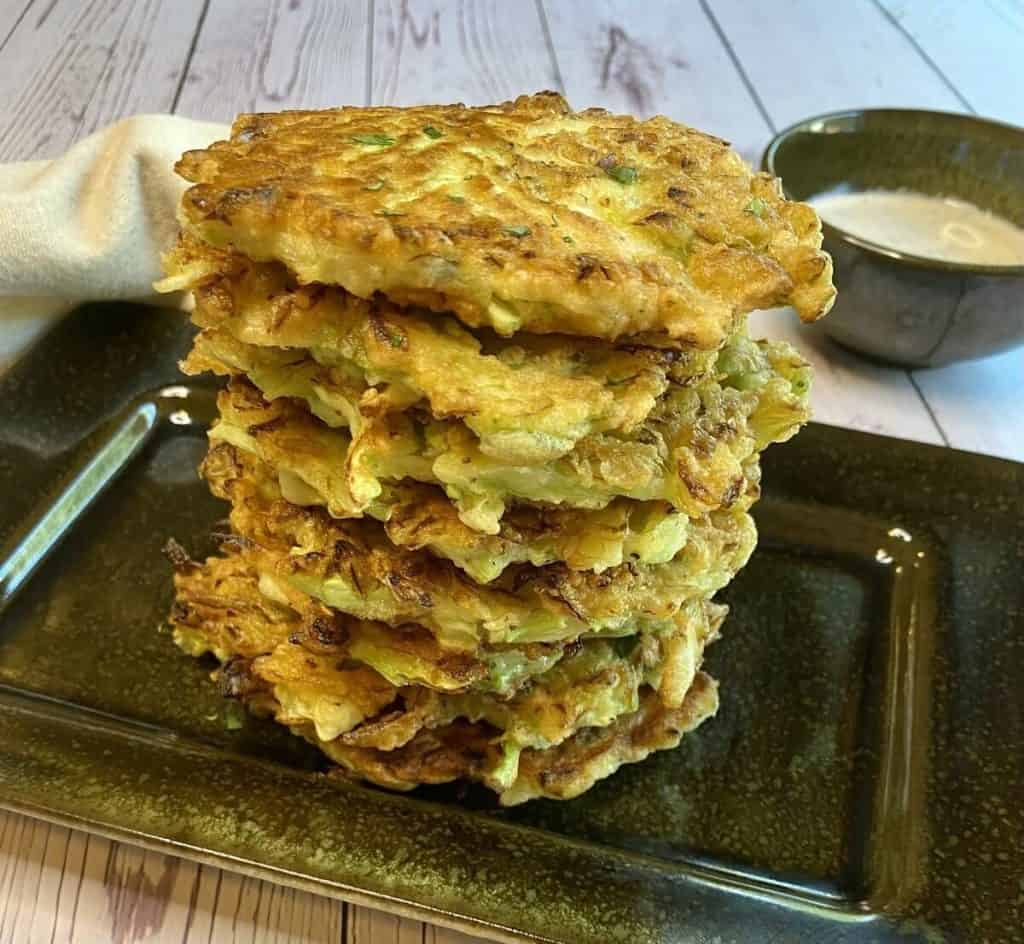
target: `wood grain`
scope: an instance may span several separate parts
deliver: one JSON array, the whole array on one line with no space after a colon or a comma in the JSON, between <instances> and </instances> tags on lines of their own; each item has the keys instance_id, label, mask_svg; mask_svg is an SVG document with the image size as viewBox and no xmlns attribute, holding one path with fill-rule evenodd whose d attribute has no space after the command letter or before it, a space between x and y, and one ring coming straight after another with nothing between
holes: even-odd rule
<instances>
[{"instance_id":1,"label":"wood grain","mask_svg":"<svg viewBox=\"0 0 1024 944\"><path fill-rule=\"evenodd\" d=\"M959 364L937 369L914 371L914 377L950 444L958 448L1017 460L1024 461L1024 397L1020 394L1024 379L1024 349L1017 350L979 361Z\"/></svg>"},{"instance_id":2,"label":"wood grain","mask_svg":"<svg viewBox=\"0 0 1024 944\"><path fill-rule=\"evenodd\" d=\"M443 928L433 925L424 925L423 944L478 944L482 939L464 934L460 932Z\"/></svg>"},{"instance_id":3,"label":"wood grain","mask_svg":"<svg viewBox=\"0 0 1024 944\"><path fill-rule=\"evenodd\" d=\"M75 140L120 117L137 112L167 112L173 104L201 8L201 0L52 0L45 2L35 2L17 24L0 53L0 95L6 106L0 116L0 159L9 160L56 156Z\"/></svg>"},{"instance_id":4,"label":"wood grain","mask_svg":"<svg viewBox=\"0 0 1024 944\"><path fill-rule=\"evenodd\" d=\"M142 941L172 941L176 944L207 944L211 941L256 942L343 942L343 905L327 898L252 879L24 817L0 812L0 944L21 944L43 942L77 944L131 944Z\"/></svg>"},{"instance_id":5,"label":"wood grain","mask_svg":"<svg viewBox=\"0 0 1024 944\"><path fill-rule=\"evenodd\" d=\"M544 7L566 94L575 107L598 105L615 111L647 116L658 113L728 139L749 162L757 162L771 132L697 0L674 4L637 4L624 0L603 0L589 4L587 16L581 16L577 5L548 0Z\"/></svg>"},{"instance_id":6,"label":"wood grain","mask_svg":"<svg viewBox=\"0 0 1024 944\"><path fill-rule=\"evenodd\" d=\"M32 5L32 0L3 0L0 4L0 54L15 27Z\"/></svg>"},{"instance_id":7,"label":"wood grain","mask_svg":"<svg viewBox=\"0 0 1024 944\"><path fill-rule=\"evenodd\" d=\"M425 925L421 922L402 918L374 909L359 907L351 907L345 944L423 944L425 935Z\"/></svg>"},{"instance_id":8,"label":"wood grain","mask_svg":"<svg viewBox=\"0 0 1024 944\"><path fill-rule=\"evenodd\" d=\"M344 905L323 897L284 888L275 884L225 871L208 869L211 879L216 872L216 890L210 910L201 912L204 918L213 918L207 936L197 933L189 940L254 942L260 941L315 942L327 941L340 942L342 938Z\"/></svg>"},{"instance_id":9,"label":"wood grain","mask_svg":"<svg viewBox=\"0 0 1024 944\"><path fill-rule=\"evenodd\" d=\"M935 66L965 104L982 114L1018 124L1024 124L1024 98L1021 94L1021 57L1024 52L1024 4L1019 0L974 0L968 4L960 0L931 0L925 3L906 0L880 0L881 5Z\"/></svg>"},{"instance_id":10,"label":"wood grain","mask_svg":"<svg viewBox=\"0 0 1024 944\"><path fill-rule=\"evenodd\" d=\"M707 0L705 5L722 30L748 78L776 126L780 128L816 113L853 107L908 106L963 112L963 104L872 0L848 0L842 3L821 3L814 0L791 0L785 3L752 4L739 0Z\"/></svg>"},{"instance_id":11,"label":"wood grain","mask_svg":"<svg viewBox=\"0 0 1024 944\"><path fill-rule=\"evenodd\" d=\"M420 2L416 0L380 0L375 5L372 44L371 103L410 105L427 102L463 102L470 105L500 102L526 92L561 87L554 62L548 48L540 14L534 5L493 0L446 2Z\"/></svg>"},{"instance_id":12,"label":"wood grain","mask_svg":"<svg viewBox=\"0 0 1024 944\"><path fill-rule=\"evenodd\" d=\"M366 103L368 62L369 8L365 1L339 3L329 0L301 3L290 0L273 0L259 4L246 0L210 0L176 109L179 115L230 122L238 113L304 107L325 107Z\"/></svg>"}]
</instances>

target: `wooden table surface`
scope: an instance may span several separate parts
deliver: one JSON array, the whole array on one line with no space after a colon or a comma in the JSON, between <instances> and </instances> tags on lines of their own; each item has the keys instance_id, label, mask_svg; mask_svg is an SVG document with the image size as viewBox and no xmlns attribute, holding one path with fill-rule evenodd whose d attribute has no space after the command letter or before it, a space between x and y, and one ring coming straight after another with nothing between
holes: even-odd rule
<instances>
[{"instance_id":1,"label":"wooden table surface","mask_svg":"<svg viewBox=\"0 0 1024 944\"><path fill-rule=\"evenodd\" d=\"M584 0L425 2L393 0L0 0L0 161L54 156L79 138L120 117L138 112L168 112L228 121L238 112L349 103L494 102L540 88L561 89L575 106L598 105L645 115L659 112L728 138L753 163L774 131L810 114L853 106L912 106L980 114L1024 125L1024 5L1018 0L860 0L837 3L791 0L759 5L738 0L663 2L588 2ZM0 942L360 942L467 942L466 936L0 812ZM756 319L765 332L788 336L816 364L815 415L824 422L1024 460L1024 350L944 369L907 371L874 366L801 332L791 316L767 312Z\"/></svg>"}]
</instances>

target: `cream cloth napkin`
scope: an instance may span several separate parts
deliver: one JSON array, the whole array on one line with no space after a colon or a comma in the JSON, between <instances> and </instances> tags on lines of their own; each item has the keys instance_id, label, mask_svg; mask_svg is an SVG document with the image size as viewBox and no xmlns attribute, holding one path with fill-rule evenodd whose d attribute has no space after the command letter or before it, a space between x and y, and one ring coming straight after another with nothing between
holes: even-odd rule
<instances>
[{"instance_id":1,"label":"cream cloth napkin","mask_svg":"<svg viewBox=\"0 0 1024 944\"><path fill-rule=\"evenodd\" d=\"M0 372L23 351L56 319L82 302L106 300L155 300L151 282L160 277L160 254L173 243L177 229L175 210L186 183L174 174L173 165L184 150L199 148L228 135L229 127L171 116L147 115L127 118L82 140L57 159L0 165Z\"/></svg>"}]
</instances>

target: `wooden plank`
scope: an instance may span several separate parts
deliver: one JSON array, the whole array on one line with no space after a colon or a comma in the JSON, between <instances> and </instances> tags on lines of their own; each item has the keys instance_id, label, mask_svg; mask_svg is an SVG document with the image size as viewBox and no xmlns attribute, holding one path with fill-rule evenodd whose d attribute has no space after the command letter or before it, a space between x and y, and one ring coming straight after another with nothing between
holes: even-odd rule
<instances>
[{"instance_id":1,"label":"wooden plank","mask_svg":"<svg viewBox=\"0 0 1024 944\"><path fill-rule=\"evenodd\" d=\"M342 942L343 905L330 899L214 869L18 815L0 812L0 944L46 941L92 944L97 941L133 942L150 940L202 944L211 941Z\"/></svg>"},{"instance_id":2,"label":"wooden plank","mask_svg":"<svg viewBox=\"0 0 1024 944\"><path fill-rule=\"evenodd\" d=\"M801 325L791 310L781 309L755 313L751 319L750 330L752 335L784 339L795 346L813 366L815 373L811 397L814 419L824 423L941 445L942 437L904 369L879 366L843 349L822 335L818 329L809 329Z\"/></svg>"},{"instance_id":3,"label":"wooden plank","mask_svg":"<svg viewBox=\"0 0 1024 944\"><path fill-rule=\"evenodd\" d=\"M53 923L53 928L50 939L54 942L69 942L73 940L74 918L84 879L84 866L90 838L86 833L53 827L53 833L60 831L66 843L62 865L57 902L55 911L49 916Z\"/></svg>"},{"instance_id":4,"label":"wooden plank","mask_svg":"<svg viewBox=\"0 0 1024 944\"><path fill-rule=\"evenodd\" d=\"M42 861L48 830L47 824L0 812L0 941L4 944L26 938L34 922L35 902L42 883Z\"/></svg>"},{"instance_id":5,"label":"wooden plank","mask_svg":"<svg viewBox=\"0 0 1024 944\"><path fill-rule=\"evenodd\" d=\"M101 938L104 934L117 941L136 941L151 937L181 940L184 934L189 891L199 867L178 859L114 842L102 882L85 887L82 894L90 899L104 902L106 908L89 924L76 922L74 937L83 940Z\"/></svg>"},{"instance_id":6,"label":"wooden plank","mask_svg":"<svg viewBox=\"0 0 1024 944\"><path fill-rule=\"evenodd\" d=\"M88 0L58 0L34 5L12 31L0 56L0 95L6 106L0 117L0 161L55 156L76 140L119 117L134 113L168 111L174 101L200 12L202 0Z\"/></svg>"},{"instance_id":7,"label":"wooden plank","mask_svg":"<svg viewBox=\"0 0 1024 944\"><path fill-rule=\"evenodd\" d=\"M597 105L616 111L645 116L659 113L729 140L749 162L756 164L771 132L715 31L696 0L675 4L637 4L624 0L604 0L590 4L584 17L577 5L547 0L545 10L555 54L568 98L577 107Z\"/></svg>"},{"instance_id":8,"label":"wooden plank","mask_svg":"<svg viewBox=\"0 0 1024 944\"><path fill-rule=\"evenodd\" d=\"M209 941L255 942L342 942L343 905L334 900L226 871L207 869L206 882L217 881L212 903L195 914L201 919L190 931L182 944L205 944ZM200 926L208 929L204 934Z\"/></svg>"},{"instance_id":9,"label":"wooden plank","mask_svg":"<svg viewBox=\"0 0 1024 944\"><path fill-rule=\"evenodd\" d=\"M74 896L69 902L68 941L77 942L104 937L99 929L104 927L107 904L104 892L106 876L114 854L114 842L95 835L86 835L83 843L79 846L80 858L76 858L77 868L73 875L79 881Z\"/></svg>"},{"instance_id":10,"label":"wooden plank","mask_svg":"<svg viewBox=\"0 0 1024 944\"><path fill-rule=\"evenodd\" d=\"M372 49L371 101L376 104L408 104L463 101L467 104L485 104L506 100L526 92L559 87L558 75L547 45L541 17L533 4L485 0L474 3L446 3L423 0L379 0L375 4Z\"/></svg>"},{"instance_id":11,"label":"wooden plank","mask_svg":"<svg viewBox=\"0 0 1024 944\"><path fill-rule=\"evenodd\" d=\"M426 925L423 938L423 944L482 944L483 939L475 936L470 936L460 932L431 925Z\"/></svg>"},{"instance_id":12,"label":"wooden plank","mask_svg":"<svg viewBox=\"0 0 1024 944\"><path fill-rule=\"evenodd\" d=\"M952 446L1024 462L1024 400L1021 396L1021 385L1024 380L1024 348L979 361L962 363L943 368L914 371L914 377Z\"/></svg>"},{"instance_id":13,"label":"wooden plank","mask_svg":"<svg viewBox=\"0 0 1024 944\"><path fill-rule=\"evenodd\" d=\"M395 916L379 910L362 907L350 906L347 934L344 944L483 944L483 939L476 936L470 936L458 931Z\"/></svg>"},{"instance_id":14,"label":"wooden plank","mask_svg":"<svg viewBox=\"0 0 1024 944\"><path fill-rule=\"evenodd\" d=\"M350 906L345 944L422 944L426 929L431 928L421 922L402 918L372 908ZM439 939L447 944L444 938Z\"/></svg>"},{"instance_id":15,"label":"wooden plank","mask_svg":"<svg viewBox=\"0 0 1024 944\"><path fill-rule=\"evenodd\" d=\"M32 6L33 0L5 0L0 5L0 51L1 53L14 29Z\"/></svg>"},{"instance_id":16,"label":"wooden plank","mask_svg":"<svg viewBox=\"0 0 1024 944\"><path fill-rule=\"evenodd\" d=\"M717 0L703 3L729 43L774 123L780 128L817 113L852 107L908 106L953 111L966 110L958 98L871 0L848 0L842 3L821 3L816 0L791 0L787 3L751 4L741 0Z\"/></svg>"},{"instance_id":17,"label":"wooden plank","mask_svg":"<svg viewBox=\"0 0 1024 944\"><path fill-rule=\"evenodd\" d=\"M340 3L324 0L301 4L292 0L274 0L256 5L248 0L210 0L176 110L178 114L211 120L231 121L239 112L366 103L369 8L364 0Z\"/></svg>"},{"instance_id":18,"label":"wooden plank","mask_svg":"<svg viewBox=\"0 0 1024 944\"><path fill-rule=\"evenodd\" d=\"M968 4L960 0L932 0L926 3L903 0L879 0L883 7L973 109L987 116L1024 125L1024 97L1019 93L1024 84L1024 4L1017 0L974 0Z\"/></svg>"}]
</instances>

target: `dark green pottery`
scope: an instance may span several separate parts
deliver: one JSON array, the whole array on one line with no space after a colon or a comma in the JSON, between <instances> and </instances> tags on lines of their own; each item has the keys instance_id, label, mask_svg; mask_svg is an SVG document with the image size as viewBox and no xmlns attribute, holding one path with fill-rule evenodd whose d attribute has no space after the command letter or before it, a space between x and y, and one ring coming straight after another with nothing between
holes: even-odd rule
<instances>
[{"instance_id":1,"label":"dark green pottery","mask_svg":"<svg viewBox=\"0 0 1024 944\"><path fill-rule=\"evenodd\" d=\"M726 595L733 612L708 661L722 684L722 710L679 748L622 771L576 801L499 810L484 792L449 788L398 796L324 776L320 755L270 722L232 719L207 677L210 668L180 653L160 628L171 598L170 574L159 550L171 534L202 555L210 528L225 512L195 476L211 411L211 387L183 385L174 365L190 341L182 316L133 306L80 309L0 382L0 805L218 865L498 938L586 944L695 941L858 942L1010 941L1024 924L1019 852L1024 846L1024 645L1024 467L1010 462L816 425L766 456L761 548Z\"/></svg>"},{"instance_id":2,"label":"dark green pottery","mask_svg":"<svg viewBox=\"0 0 1024 944\"><path fill-rule=\"evenodd\" d=\"M1024 129L963 115L903 109L842 111L810 118L779 133L767 147L762 162L764 169L782 178L787 196L803 201L840 186L851 191L908 189L919 193L959 197L1024 227ZM817 327L839 343L884 361L913 366L936 366L997 353L1024 343L1024 266L976 266L927 259L857 237L825 222L823 247L832 255L839 295L832 312Z\"/></svg>"}]
</instances>

